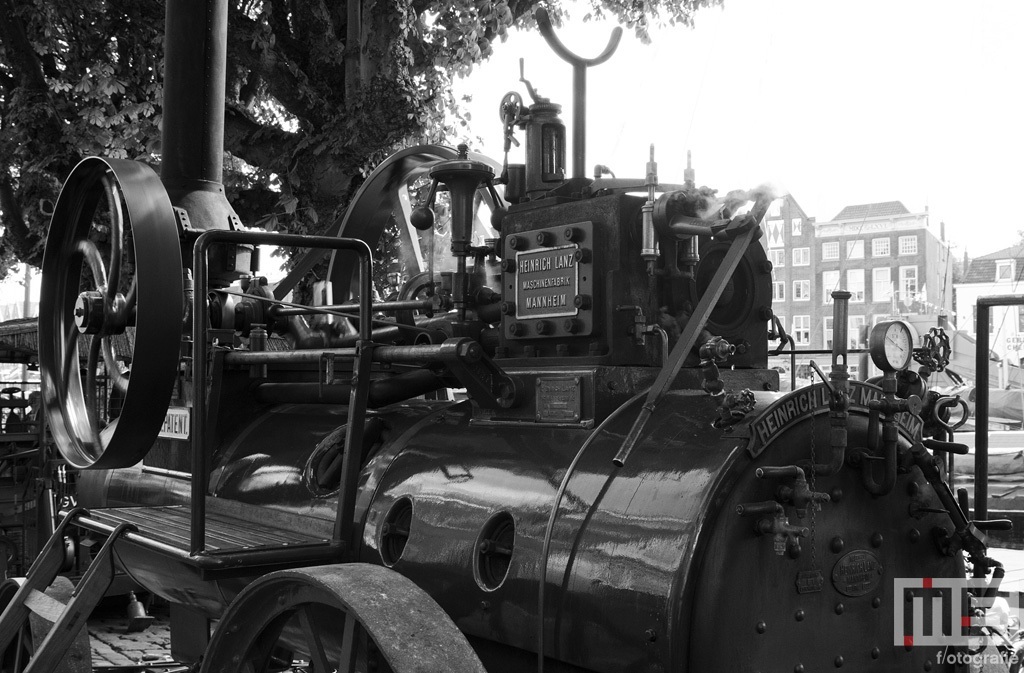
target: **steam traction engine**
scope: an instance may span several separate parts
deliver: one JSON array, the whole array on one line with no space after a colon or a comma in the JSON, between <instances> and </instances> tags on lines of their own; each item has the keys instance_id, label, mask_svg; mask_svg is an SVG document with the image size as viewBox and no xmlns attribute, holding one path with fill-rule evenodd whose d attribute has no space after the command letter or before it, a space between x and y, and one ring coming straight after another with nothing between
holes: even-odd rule
<instances>
[{"instance_id":1,"label":"steam traction engine","mask_svg":"<svg viewBox=\"0 0 1024 673\"><path fill-rule=\"evenodd\" d=\"M938 648L893 646L895 577L963 577L965 550L982 578L988 569L982 535L949 492L933 450L956 449L933 419L946 401L909 395L901 377L910 363L878 332L873 356L888 373L878 385L847 380L844 293L836 293L836 346L828 379L783 396L767 363L771 266L756 239L772 196L759 192L720 198L691 184L659 185L652 155L644 180L586 179L579 134L570 178L565 167L565 132L558 106L530 89L531 105L511 93L500 106L507 133L525 129L527 164L499 166L462 148L418 147L394 154L369 176L333 237L300 237L242 231L220 187L222 80L203 87L208 105L185 104L186 78L223 76L223 5L214 9L202 58L174 50L200 11L169 2L164 157L161 178L140 163L90 158L77 167L61 193L47 243L40 331L47 414L64 457L82 471L79 500L10 602L0 627L9 654L32 645L14 634L61 563L64 535L74 526L106 542L55 628L37 643L32 671L55 667L115 565L172 604L174 655L207 671L287 669L362 671L711 671L930 670ZM409 279L387 301L374 300L371 251L389 226L398 229ZM274 288L257 273L259 244L310 248L294 273ZM325 253L332 253L328 282L309 306L282 299ZM579 59L560 46L543 14L539 24L577 73L611 55L618 33L599 59ZM114 357L117 339L131 343L130 363ZM429 196L414 208L408 195L419 185ZM493 230L478 215L481 202L491 209ZM465 389L465 399L447 399L449 389Z\"/></svg>"}]
</instances>

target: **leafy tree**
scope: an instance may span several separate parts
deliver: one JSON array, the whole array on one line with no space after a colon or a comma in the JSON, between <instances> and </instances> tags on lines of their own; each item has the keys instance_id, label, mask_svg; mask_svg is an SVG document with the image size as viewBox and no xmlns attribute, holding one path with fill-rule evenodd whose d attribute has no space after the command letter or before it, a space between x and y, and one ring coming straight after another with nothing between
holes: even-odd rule
<instances>
[{"instance_id":1,"label":"leafy tree","mask_svg":"<svg viewBox=\"0 0 1024 673\"><path fill-rule=\"evenodd\" d=\"M225 181L232 204L245 223L301 233L319 233L340 214L363 176L382 158L401 145L419 142L453 142L466 131L451 92L452 77L464 75L489 55L511 26L529 26L537 0L365 0L358 5L324 0L229 0ZM4 229L0 247L0 278L16 259L38 265L51 209L64 179L80 158L97 154L159 163L164 4L155 0L0 0L0 200ZM648 25L691 24L694 10L722 0L590 0L588 17L613 17L645 39ZM552 6L552 17L558 22L564 11Z\"/></svg>"}]
</instances>

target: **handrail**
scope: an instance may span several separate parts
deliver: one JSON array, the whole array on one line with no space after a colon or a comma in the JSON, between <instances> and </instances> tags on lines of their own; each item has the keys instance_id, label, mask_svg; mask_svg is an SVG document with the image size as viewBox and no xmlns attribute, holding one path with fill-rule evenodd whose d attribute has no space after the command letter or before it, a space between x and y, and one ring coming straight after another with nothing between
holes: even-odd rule
<instances>
[{"instance_id":1,"label":"handrail","mask_svg":"<svg viewBox=\"0 0 1024 673\"><path fill-rule=\"evenodd\" d=\"M976 306L977 325L976 330L976 364L975 459L975 520L987 520L988 490L988 466L989 378L990 330L989 326L990 308L994 306L1005 306L1024 305L1024 295L996 295L978 298Z\"/></svg>"},{"instance_id":2,"label":"handrail","mask_svg":"<svg viewBox=\"0 0 1024 673\"><path fill-rule=\"evenodd\" d=\"M354 251L359 257L359 347L369 344L371 339L372 265L372 252L365 242L358 239L243 231L211 230L197 237L193 250L193 271L196 285L193 300L192 346L193 350L191 441L191 554L198 555L205 551L205 499L209 484L207 442L207 400L208 352L206 339L209 289L207 252L212 246L219 243L254 244L268 244L287 247L316 248ZM337 542L341 525L342 508L339 502L339 519L336 523L334 541ZM349 427L351 432L353 410L350 404L350 420ZM343 469L342 481L346 484L346 476ZM352 469L347 463L345 468Z\"/></svg>"}]
</instances>

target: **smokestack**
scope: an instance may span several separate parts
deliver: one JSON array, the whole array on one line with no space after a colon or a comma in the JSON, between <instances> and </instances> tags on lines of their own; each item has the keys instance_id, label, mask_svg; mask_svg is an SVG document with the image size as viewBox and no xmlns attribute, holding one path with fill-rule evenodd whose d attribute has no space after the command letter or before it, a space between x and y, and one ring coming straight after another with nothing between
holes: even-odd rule
<instances>
[{"instance_id":1,"label":"smokestack","mask_svg":"<svg viewBox=\"0 0 1024 673\"><path fill-rule=\"evenodd\" d=\"M188 211L192 227L199 230L232 228L237 219L225 196L222 180L228 0L169 0L166 5L165 62L163 102L161 178L173 204Z\"/></svg>"},{"instance_id":2,"label":"smokestack","mask_svg":"<svg viewBox=\"0 0 1024 673\"><path fill-rule=\"evenodd\" d=\"M684 185L688 188L695 188L695 172L692 167L692 162L691 151L687 150L687 166L684 172Z\"/></svg>"}]
</instances>

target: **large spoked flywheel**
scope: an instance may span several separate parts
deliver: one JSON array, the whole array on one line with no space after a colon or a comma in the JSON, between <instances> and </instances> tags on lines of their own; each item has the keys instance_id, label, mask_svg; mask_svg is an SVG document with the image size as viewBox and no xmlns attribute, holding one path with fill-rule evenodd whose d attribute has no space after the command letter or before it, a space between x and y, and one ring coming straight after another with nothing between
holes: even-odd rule
<instances>
[{"instance_id":1,"label":"large spoked flywheel","mask_svg":"<svg viewBox=\"0 0 1024 673\"><path fill-rule=\"evenodd\" d=\"M484 668L462 633L429 595L406 578L386 568L361 563L284 570L261 577L246 588L223 614L203 661L201 673L267 673L273 671L302 669L315 672L360 673L484 673Z\"/></svg>"},{"instance_id":2,"label":"large spoked flywheel","mask_svg":"<svg viewBox=\"0 0 1024 673\"><path fill-rule=\"evenodd\" d=\"M183 327L182 265L179 239L171 203L155 171L139 162L91 157L78 164L62 188L49 229L43 263L39 326L43 399L49 425L63 457L77 468L110 468L135 465L150 448L159 432L177 375Z\"/></svg>"},{"instance_id":3,"label":"large spoked flywheel","mask_svg":"<svg viewBox=\"0 0 1024 673\"><path fill-rule=\"evenodd\" d=\"M339 236L361 239L376 251L382 239L389 231L395 235L399 244L395 254L410 277L425 271L429 267L428 256L434 255L435 260L451 259L445 228L448 221L442 215L436 218L433 232L418 232L411 224L411 213L419 204L416 198L426 194L430 169L441 162L458 158L458 150L440 145L423 145L400 150L387 158L371 173L357 192L342 221ZM336 253L332 260L329 273L335 300L342 300L354 286L352 281L357 262L350 254ZM502 166L486 156L471 152L468 159L490 165L498 177ZM480 188L478 202L493 210L495 205L486 189ZM445 270L445 261L435 263L435 273ZM386 263L391 260L374 260Z\"/></svg>"}]
</instances>

